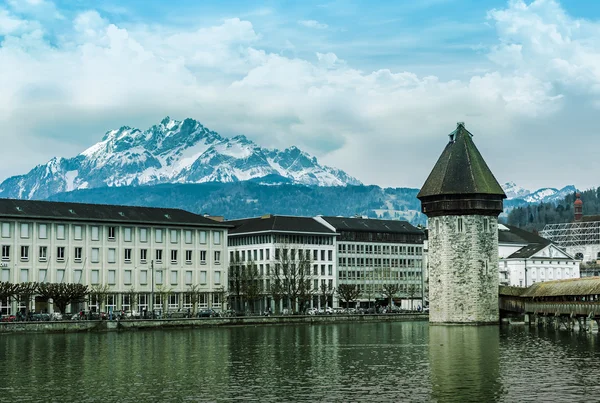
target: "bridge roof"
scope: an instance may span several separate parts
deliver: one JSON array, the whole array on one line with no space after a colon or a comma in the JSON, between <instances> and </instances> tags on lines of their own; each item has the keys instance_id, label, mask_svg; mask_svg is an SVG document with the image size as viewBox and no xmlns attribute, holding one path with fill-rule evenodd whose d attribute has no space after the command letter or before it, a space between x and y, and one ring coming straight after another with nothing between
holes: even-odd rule
<instances>
[{"instance_id":1,"label":"bridge roof","mask_svg":"<svg viewBox=\"0 0 600 403\"><path fill-rule=\"evenodd\" d=\"M528 287L521 295L523 297L538 297L561 296L576 296L595 295L600 294L600 277L588 277L584 278L580 278L561 280L547 281L536 283Z\"/></svg>"}]
</instances>

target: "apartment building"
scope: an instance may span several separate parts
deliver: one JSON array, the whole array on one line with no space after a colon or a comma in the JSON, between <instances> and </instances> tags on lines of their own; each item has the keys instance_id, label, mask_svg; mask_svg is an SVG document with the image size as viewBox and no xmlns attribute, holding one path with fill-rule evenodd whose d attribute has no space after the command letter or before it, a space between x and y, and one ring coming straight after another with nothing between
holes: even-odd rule
<instances>
[{"instance_id":1,"label":"apartment building","mask_svg":"<svg viewBox=\"0 0 600 403\"><path fill-rule=\"evenodd\" d=\"M499 276L500 284L504 285L526 287L538 282L576 278L580 278L580 261L556 244L545 238L517 227L505 224L498 224L499 256Z\"/></svg>"},{"instance_id":2,"label":"apartment building","mask_svg":"<svg viewBox=\"0 0 600 403\"><path fill-rule=\"evenodd\" d=\"M391 296L395 304L407 309L415 309L422 304L424 287L423 264L423 252L424 232L405 221L375 219L319 216L315 219L336 233L337 267L336 273L338 284L357 284L361 291L357 306L364 307L375 304L387 306L389 298L384 289L385 284L398 284L398 292Z\"/></svg>"},{"instance_id":3,"label":"apartment building","mask_svg":"<svg viewBox=\"0 0 600 403\"><path fill-rule=\"evenodd\" d=\"M96 290L102 290L104 302L91 298L77 309L117 310L182 309L191 307L191 299L185 292L195 285L201 292L198 304L200 308L221 308L227 283L227 233L230 226L183 210L174 209L5 199L0 199L0 281L17 283L22 282L77 283L85 284ZM0 312L7 314L24 307L3 299L0 303ZM30 309L52 311L52 305L36 298Z\"/></svg>"},{"instance_id":4,"label":"apartment building","mask_svg":"<svg viewBox=\"0 0 600 403\"><path fill-rule=\"evenodd\" d=\"M336 232L311 217L280 216L268 214L260 217L228 221L233 227L228 234L229 261L233 267L253 264L257 266L260 285L260 296L254 309L263 311L270 308L274 311L285 309L293 309L293 303L286 297L282 298L277 306L271 291L274 279L279 277L284 281L295 281L295 279L287 278L279 271L288 263L295 268L296 274L309 282L310 301L304 304L303 308L316 307L336 307L335 290L337 286L336 265ZM303 264L310 265L310 272L299 274L297 267ZM230 299L235 292L235 284L229 284Z\"/></svg>"}]
</instances>

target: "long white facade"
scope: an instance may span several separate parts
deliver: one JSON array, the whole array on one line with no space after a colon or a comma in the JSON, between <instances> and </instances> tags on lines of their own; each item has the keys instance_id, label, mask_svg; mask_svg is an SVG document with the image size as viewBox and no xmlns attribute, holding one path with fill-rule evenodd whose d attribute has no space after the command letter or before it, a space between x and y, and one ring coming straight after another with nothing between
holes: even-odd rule
<instances>
[{"instance_id":1,"label":"long white facade","mask_svg":"<svg viewBox=\"0 0 600 403\"><path fill-rule=\"evenodd\" d=\"M148 224L143 223L86 221L35 219L9 219L0 217L0 242L1 248L0 281L18 283L28 282L77 283L88 285L93 289L102 289L107 295L104 302L90 300L81 308L137 310L166 307L170 310L192 307L190 301L184 294L192 285L198 287L201 292L199 307L221 306L223 297L222 288L226 287L228 259L227 252L227 228L210 227ZM15 312L15 302L0 301L2 313ZM52 311L52 306L38 302L32 304L31 309Z\"/></svg>"}]
</instances>

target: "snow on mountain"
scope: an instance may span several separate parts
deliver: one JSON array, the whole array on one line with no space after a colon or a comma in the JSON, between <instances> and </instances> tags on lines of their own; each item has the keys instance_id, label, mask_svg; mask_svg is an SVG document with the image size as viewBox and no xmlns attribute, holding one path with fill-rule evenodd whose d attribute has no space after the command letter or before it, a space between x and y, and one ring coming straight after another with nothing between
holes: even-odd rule
<instances>
[{"instance_id":1,"label":"snow on mountain","mask_svg":"<svg viewBox=\"0 0 600 403\"><path fill-rule=\"evenodd\" d=\"M284 150L262 148L242 135L229 139L209 130L196 120L190 119L179 121L167 117L159 123L144 131L126 126L107 132L100 141L73 158L53 158L48 163L36 166L28 174L10 177L0 184L0 197L35 199L46 198L56 193L80 189L113 186L131 186L169 183L235 182L268 178L270 183L276 183L276 176L282 179L278 182L325 186L361 185L360 181L335 168L320 165L316 158L293 146Z\"/></svg>"},{"instance_id":2,"label":"snow on mountain","mask_svg":"<svg viewBox=\"0 0 600 403\"><path fill-rule=\"evenodd\" d=\"M526 202L531 203L539 203L541 202L546 203L553 202L564 199L568 195L576 192L576 188L572 185L568 185L561 189L551 188L543 188L536 191L530 194L523 198Z\"/></svg>"},{"instance_id":3,"label":"snow on mountain","mask_svg":"<svg viewBox=\"0 0 600 403\"><path fill-rule=\"evenodd\" d=\"M576 188L572 185L565 186L561 189L551 188L542 188L535 191L531 191L517 185L513 182L506 182L502 187L507 196L507 200L516 200L514 201L522 200L528 203L538 203L545 202L543 203L557 201L576 191Z\"/></svg>"},{"instance_id":4,"label":"snow on mountain","mask_svg":"<svg viewBox=\"0 0 600 403\"><path fill-rule=\"evenodd\" d=\"M530 194L532 192L528 190L515 184L515 182L507 182L502 185L502 187L508 199L518 198L522 198Z\"/></svg>"}]
</instances>

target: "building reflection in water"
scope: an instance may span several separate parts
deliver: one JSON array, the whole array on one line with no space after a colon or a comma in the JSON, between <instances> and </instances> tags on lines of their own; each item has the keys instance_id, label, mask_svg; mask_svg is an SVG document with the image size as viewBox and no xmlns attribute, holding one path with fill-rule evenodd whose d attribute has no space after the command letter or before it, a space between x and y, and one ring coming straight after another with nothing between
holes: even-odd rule
<instances>
[{"instance_id":1,"label":"building reflection in water","mask_svg":"<svg viewBox=\"0 0 600 403\"><path fill-rule=\"evenodd\" d=\"M432 399L436 401L493 401L498 400L502 392L502 386L499 378L500 374L499 361L499 328L495 326L429 326L429 358L431 377Z\"/></svg>"}]
</instances>

